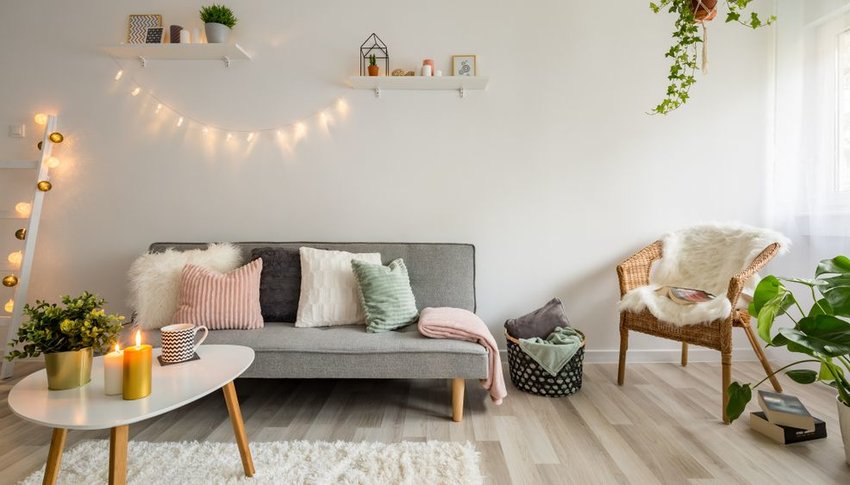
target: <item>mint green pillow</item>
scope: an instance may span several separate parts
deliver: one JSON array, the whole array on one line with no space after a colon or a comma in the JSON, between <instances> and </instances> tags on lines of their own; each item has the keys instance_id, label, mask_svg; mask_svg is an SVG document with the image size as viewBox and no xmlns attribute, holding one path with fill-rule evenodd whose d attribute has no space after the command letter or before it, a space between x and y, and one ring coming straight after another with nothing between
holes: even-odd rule
<instances>
[{"instance_id":1,"label":"mint green pillow","mask_svg":"<svg viewBox=\"0 0 850 485\"><path fill-rule=\"evenodd\" d=\"M352 268L359 287L362 306L366 316L367 332L375 333L389 331L404 327L416 322L419 317L414 295L411 288L407 269L402 259L396 259L386 266L356 260L352 260Z\"/></svg>"}]
</instances>

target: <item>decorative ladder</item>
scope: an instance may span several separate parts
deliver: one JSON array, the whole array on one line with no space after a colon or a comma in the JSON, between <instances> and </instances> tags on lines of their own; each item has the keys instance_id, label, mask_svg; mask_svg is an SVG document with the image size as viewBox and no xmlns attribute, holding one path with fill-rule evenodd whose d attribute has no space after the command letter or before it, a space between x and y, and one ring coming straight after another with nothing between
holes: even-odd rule
<instances>
[{"instance_id":1,"label":"decorative ladder","mask_svg":"<svg viewBox=\"0 0 850 485\"><path fill-rule=\"evenodd\" d=\"M25 242L22 252L15 257L10 256L6 265L0 264L0 269L4 270L2 282L4 287L14 288L13 307L10 316L4 299L3 307L0 311L0 324L6 323L6 337L3 341L2 358L2 366L0 366L0 378L4 379L11 378L13 371L13 363L5 360L10 348L7 343L15 337L23 316L23 307L27 299L27 293L29 285L38 230L45 194L53 187L49 180L50 163L54 144L62 143L64 137L57 129L57 116L38 114L35 121L45 125L42 141L38 144L42 154L39 159L34 161L20 161L0 162L0 169L37 169L37 179L29 213L16 210L0 212L0 219L18 219L26 221L25 226L14 231L14 238Z\"/></svg>"}]
</instances>

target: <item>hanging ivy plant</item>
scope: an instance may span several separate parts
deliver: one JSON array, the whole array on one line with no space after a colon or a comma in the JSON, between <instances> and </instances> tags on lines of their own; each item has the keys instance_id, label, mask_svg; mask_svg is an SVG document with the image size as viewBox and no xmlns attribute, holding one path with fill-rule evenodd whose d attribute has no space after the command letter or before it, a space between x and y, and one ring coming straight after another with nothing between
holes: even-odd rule
<instances>
[{"instance_id":1,"label":"hanging ivy plant","mask_svg":"<svg viewBox=\"0 0 850 485\"><path fill-rule=\"evenodd\" d=\"M673 33L674 43L664 56L672 60L668 76L669 82L665 98L652 110L651 114L666 114L682 106L689 98L690 89L696 81L695 74L698 67L697 60L697 46L705 41L700 35L700 23L713 19L717 12L716 8L717 0L662 0L650 3L650 8L655 14L664 10L676 16ZM775 20L775 15L765 19L756 12L745 13L752 0L726 0L727 11L725 22L736 22L748 27L755 29L772 24Z\"/></svg>"}]
</instances>

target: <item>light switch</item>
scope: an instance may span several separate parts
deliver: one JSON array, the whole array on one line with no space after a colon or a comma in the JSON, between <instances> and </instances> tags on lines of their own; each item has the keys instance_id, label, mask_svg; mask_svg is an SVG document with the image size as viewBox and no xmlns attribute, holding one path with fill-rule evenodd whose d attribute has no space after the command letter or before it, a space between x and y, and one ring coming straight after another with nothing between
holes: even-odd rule
<instances>
[{"instance_id":1,"label":"light switch","mask_svg":"<svg viewBox=\"0 0 850 485\"><path fill-rule=\"evenodd\" d=\"M9 137L18 138L25 138L25 124L15 124L13 125L9 125Z\"/></svg>"}]
</instances>

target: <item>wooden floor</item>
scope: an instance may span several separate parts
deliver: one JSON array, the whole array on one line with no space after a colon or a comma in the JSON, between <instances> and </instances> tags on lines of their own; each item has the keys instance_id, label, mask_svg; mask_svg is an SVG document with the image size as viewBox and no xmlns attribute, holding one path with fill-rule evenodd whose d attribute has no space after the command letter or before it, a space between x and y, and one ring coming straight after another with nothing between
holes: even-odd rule
<instances>
[{"instance_id":1,"label":"wooden floor","mask_svg":"<svg viewBox=\"0 0 850 485\"><path fill-rule=\"evenodd\" d=\"M584 388L574 397L555 399L530 396L509 386L509 395L502 406L493 406L476 381L467 381L465 415L463 423L450 422L450 381L238 380L236 384L249 438L253 441L290 440L470 440L481 451L481 466L490 483L562 484L615 483L742 483L775 484L850 483L850 465L845 465L833 391L822 385L801 386L783 378L786 391L798 395L815 415L828 421L828 439L782 448L750 430L744 418L727 427L719 421L720 364L692 363L686 369L672 364L630 364L624 388L616 386L616 366L604 364L585 365ZM155 419L131 426L131 440L156 441L206 440L234 441L222 393L215 393L195 403ZM0 383L0 483L15 483L44 464L51 431L24 421L11 414L6 402L13 380ZM758 363L735 364L734 379L759 379ZM108 432L71 432L68 436L67 448L84 439L108 439ZM36 369L35 364L18 364L15 374L24 375Z\"/></svg>"}]
</instances>

